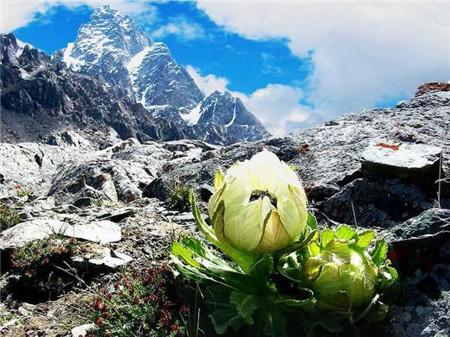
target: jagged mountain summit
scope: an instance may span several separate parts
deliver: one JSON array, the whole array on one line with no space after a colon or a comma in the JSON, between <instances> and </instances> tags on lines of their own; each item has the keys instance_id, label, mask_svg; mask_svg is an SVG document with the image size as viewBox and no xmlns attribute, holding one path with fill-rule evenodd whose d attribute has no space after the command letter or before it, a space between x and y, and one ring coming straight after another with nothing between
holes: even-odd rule
<instances>
[{"instance_id":1,"label":"jagged mountain summit","mask_svg":"<svg viewBox=\"0 0 450 337\"><path fill-rule=\"evenodd\" d=\"M117 11L113 10L110 6L106 5L94 12L90 21L80 27L77 38L74 43L69 43L63 53L63 59L73 70L85 72L92 75L100 75L111 85L119 85L128 90L130 86L126 65L131 59L135 55L152 44L152 41L148 38L143 33L128 16L122 17Z\"/></svg>"},{"instance_id":2,"label":"jagged mountain summit","mask_svg":"<svg viewBox=\"0 0 450 337\"><path fill-rule=\"evenodd\" d=\"M205 135L203 140L213 143L227 143L229 144L238 142L243 139L250 140L259 140L261 136L268 137L269 133L265 129L263 125L252 113L247 110L242 101L238 98L233 96L228 92L223 93L216 91L202 100L197 108L192 110L189 115L190 121L195 123L195 118L199 118L195 126L200 129L200 133Z\"/></svg>"},{"instance_id":3,"label":"jagged mountain summit","mask_svg":"<svg viewBox=\"0 0 450 337\"><path fill-rule=\"evenodd\" d=\"M233 104L215 104L214 113L206 113L193 124L189 116L202 115L208 102L215 102L219 96L215 93L206 97L186 70L173 59L169 49L164 43L150 41L128 16L122 16L110 6L103 6L94 12L90 21L81 26L75 42L69 44L60 54L65 63L73 70L91 75L100 76L111 86L117 86L125 93L131 96L156 118L165 119L179 128L183 134L191 138L198 138L219 144L231 144L238 141L260 139L270 135L259 120L239 102L239 109L228 109ZM228 93L219 95L225 97L230 101L238 101Z\"/></svg>"}]
</instances>

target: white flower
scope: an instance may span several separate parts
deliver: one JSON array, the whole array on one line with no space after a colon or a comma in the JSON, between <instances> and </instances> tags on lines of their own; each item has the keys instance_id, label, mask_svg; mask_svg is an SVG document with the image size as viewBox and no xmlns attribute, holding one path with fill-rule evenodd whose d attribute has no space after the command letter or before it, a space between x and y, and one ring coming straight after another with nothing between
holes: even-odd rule
<instances>
[{"instance_id":1,"label":"white flower","mask_svg":"<svg viewBox=\"0 0 450 337\"><path fill-rule=\"evenodd\" d=\"M307 219L306 196L298 176L286 163L280 161L276 155L268 151L264 150L246 161L237 163L228 170L225 177L221 171L217 172L214 184L215 191L209 202L209 213L213 223L214 230L219 240L227 240L231 245L240 250L249 251L273 252L283 248L293 241L299 238L305 229Z\"/></svg>"}]
</instances>

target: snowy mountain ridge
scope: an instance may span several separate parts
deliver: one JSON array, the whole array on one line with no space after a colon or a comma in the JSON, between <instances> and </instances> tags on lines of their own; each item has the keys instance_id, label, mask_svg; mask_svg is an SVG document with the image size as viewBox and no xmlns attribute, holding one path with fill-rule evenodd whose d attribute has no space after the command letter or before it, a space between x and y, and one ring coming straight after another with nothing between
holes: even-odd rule
<instances>
[{"instance_id":1,"label":"snowy mountain ridge","mask_svg":"<svg viewBox=\"0 0 450 337\"><path fill-rule=\"evenodd\" d=\"M228 137L220 132L225 132L238 119L236 114L242 113L246 116L251 113L244 109L226 111L231 116L224 116L215 122L227 122L221 125L215 125L206 116L213 118L214 114L210 113L210 96L217 98L217 94L206 97L186 70L173 59L169 49L164 43L154 42L145 36L144 32L127 16L121 16L118 11L107 5L96 10L93 14L90 21L80 27L76 40L68 44L61 54L61 58L72 70L96 76L101 76L109 86L119 86L128 95L134 98L137 103L141 103L146 109L156 117L166 119L179 127L187 129L185 134L193 134L194 138L208 139L214 143L230 144ZM252 115L251 121L255 123L249 128L235 124L244 129L237 133L245 140L257 140L269 135L262 124ZM230 105L233 99L228 92L227 97Z\"/></svg>"}]
</instances>

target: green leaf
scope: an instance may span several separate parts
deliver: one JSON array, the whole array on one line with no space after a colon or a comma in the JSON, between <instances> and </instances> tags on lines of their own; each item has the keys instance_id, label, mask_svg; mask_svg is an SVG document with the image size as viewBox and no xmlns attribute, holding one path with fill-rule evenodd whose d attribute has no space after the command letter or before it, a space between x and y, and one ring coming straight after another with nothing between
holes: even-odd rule
<instances>
[{"instance_id":1,"label":"green leaf","mask_svg":"<svg viewBox=\"0 0 450 337\"><path fill-rule=\"evenodd\" d=\"M317 220L315 216L312 212L308 212L307 222L307 226L311 228L313 230L317 229Z\"/></svg>"},{"instance_id":2,"label":"green leaf","mask_svg":"<svg viewBox=\"0 0 450 337\"><path fill-rule=\"evenodd\" d=\"M259 301L258 297L252 295L239 292L233 291L230 297L230 302L236 306L236 309L240 316L248 325L252 325L254 323L253 316L254 312L258 309Z\"/></svg>"},{"instance_id":3,"label":"green leaf","mask_svg":"<svg viewBox=\"0 0 450 337\"><path fill-rule=\"evenodd\" d=\"M225 309L218 310L209 315L215 330L219 335L225 334L228 328L232 328L236 329L243 324L241 317L235 308L227 308Z\"/></svg>"},{"instance_id":4,"label":"green leaf","mask_svg":"<svg viewBox=\"0 0 450 337\"><path fill-rule=\"evenodd\" d=\"M318 243L314 241L308 245L308 251L310 255L311 256L315 256L320 254L321 250L321 249Z\"/></svg>"},{"instance_id":5,"label":"green leaf","mask_svg":"<svg viewBox=\"0 0 450 337\"><path fill-rule=\"evenodd\" d=\"M342 331L344 326L345 315L340 314L330 311L325 314L314 315L312 318L310 323L312 327L320 326L324 328L330 332L336 333Z\"/></svg>"},{"instance_id":6,"label":"green leaf","mask_svg":"<svg viewBox=\"0 0 450 337\"><path fill-rule=\"evenodd\" d=\"M193 254L191 250L188 249L183 245L178 242L173 242L171 248L171 252L174 256L179 257L180 257L187 263L192 266L196 268L201 268L201 265L193 258Z\"/></svg>"},{"instance_id":7,"label":"green leaf","mask_svg":"<svg viewBox=\"0 0 450 337\"><path fill-rule=\"evenodd\" d=\"M250 266L249 273L252 276L257 280L262 282L266 282L268 277L272 273L274 265L273 258L269 255L267 254L263 254L260 259Z\"/></svg>"},{"instance_id":8,"label":"green leaf","mask_svg":"<svg viewBox=\"0 0 450 337\"><path fill-rule=\"evenodd\" d=\"M310 288L299 287L295 293L295 297L291 296L281 296L280 299L276 300L275 303L284 305L290 307L300 308L305 311L309 312L313 312L316 308L317 300L314 296L313 292Z\"/></svg>"},{"instance_id":9,"label":"green leaf","mask_svg":"<svg viewBox=\"0 0 450 337\"><path fill-rule=\"evenodd\" d=\"M266 281L268 274L258 278L252 275L244 273L230 262L214 254L203 244L197 239L189 237L182 237L179 242L173 243L172 248L172 258L177 268L184 277L188 278L201 283L206 281L215 283L231 289L240 290L252 294L259 294L266 289Z\"/></svg>"},{"instance_id":10,"label":"green leaf","mask_svg":"<svg viewBox=\"0 0 450 337\"><path fill-rule=\"evenodd\" d=\"M310 232L308 236L302 240L301 238L299 241L293 242L286 247L276 252L274 255L275 258L280 258L283 256L291 254L293 252L300 251L300 250L308 245L310 241L312 241L317 235L317 231L315 230Z\"/></svg>"},{"instance_id":11,"label":"green leaf","mask_svg":"<svg viewBox=\"0 0 450 337\"><path fill-rule=\"evenodd\" d=\"M339 226L336 231L336 238L341 241L348 241L355 237L356 233L350 226L343 224Z\"/></svg>"},{"instance_id":12,"label":"green leaf","mask_svg":"<svg viewBox=\"0 0 450 337\"><path fill-rule=\"evenodd\" d=\"M321 245L324 249L335 237L335 233L334 231L329 229L326 229L322 231L321 236Z\"/></svg>"},{"instance_id":13,"label":"green leaf","mask_svg":"<svg viewBox=\"0 0 450 337\"><path fill-rule=\"evenodd\" d=\"M379 240L375 243L375 247L373 250L371 254L372 259L376 266L380 267L385 260L386 260L387 256L388 248L387 244L385 240Z\"/></svg>"},{"instance_id":14,"label":"green leaf","mask_svg":"<svg viewBox=\"0 0 450 337\"><path fill-rule=\"evenodd\" d=\"M269 337L286 337L286 320L282 313L281 312L273 311L268 311L264 321L264 334Z\"/></svg>"},{"instance_id":15,"label":"green leaf","mask_svg":"<svg viewBox=\"0 0 450 337\"><path fill-rule=\"evenodd\" d=\"M225 177L223 172L220 168L215 172L214 179L214 187L216 191L220 186L221 186L225 179Z\"/></svg>"},{"instance_id":16,"label":"green leaf","mask_svg":"<svg viewBox=\"0 0 450 337\"><path fill-rule=\"evenodd\" d=\"M357 246L363 249L369 246L375 236L375 232L372 230L368 230L358 235L356 243Z\"/></svg>"}]
</instances>

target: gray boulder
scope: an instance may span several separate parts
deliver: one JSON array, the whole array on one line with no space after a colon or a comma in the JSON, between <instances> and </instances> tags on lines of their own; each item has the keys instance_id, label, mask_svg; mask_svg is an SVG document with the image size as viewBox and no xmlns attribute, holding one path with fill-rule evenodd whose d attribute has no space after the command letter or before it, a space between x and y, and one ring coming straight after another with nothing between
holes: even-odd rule
<instances>
[{"instance_id":1,"label":"gray boulder","mask_svg":"<svg viewBox=\"0 0 450 337\"><path fill-rule=\"evenodd\" d=\"M412 181L429 188L436 187L435 181L439 179L440 159L443 150L439 147L422 144L402 143L397 144L385 141L380 141L376 140L369 145L364 151L361 156L362 172L368 175L396 177Z\"/></svg>"}]
</instances>

